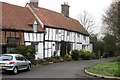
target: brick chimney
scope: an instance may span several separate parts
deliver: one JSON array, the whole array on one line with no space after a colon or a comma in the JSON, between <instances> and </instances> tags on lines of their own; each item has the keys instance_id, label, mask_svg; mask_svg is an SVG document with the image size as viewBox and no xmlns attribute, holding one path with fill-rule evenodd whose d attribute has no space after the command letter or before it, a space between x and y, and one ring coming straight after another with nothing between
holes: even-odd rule
<instances>
[{"instance_id":1,"label":"brick chimney","mask_svg":"<svg viewBox=\"0 0 120 80\"><path fill-rule=\"evenodd\" d=\"M38 6L39 0L30 0L30 3L33 7L38 8Z\"/></svg>"},{"instance_id":2,"label":"brick chimney","mask_svg":"<svg viewBox=\"0 0 120 80\"><path fill-rule=\"evenodd\" d=\"M68 18L69 18L69 9L70 5L69 7L68 3L65 2L65 3L61 5L61 11L64 16Z\"/></svg>"}]
</instances>

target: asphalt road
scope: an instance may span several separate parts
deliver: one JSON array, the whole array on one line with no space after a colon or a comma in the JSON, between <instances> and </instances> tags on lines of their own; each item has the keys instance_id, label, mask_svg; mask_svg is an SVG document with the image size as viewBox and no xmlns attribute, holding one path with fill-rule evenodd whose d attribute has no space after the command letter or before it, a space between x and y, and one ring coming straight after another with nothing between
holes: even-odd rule
<instances>
[{"instance_id":1,"label":"asphalt road","mask_svg":"<svg viewBox=\"0 0 120 80\"><path fill-rule=\"evenodd\" d=\"M3 73L2 76L4 78L93 78L93 77L88 75L84 73L84 68L85 68L92 65L107 61L117 59L115 58L101 58L103 59L89 60L73 61L68 62L64 62L48 65L47 65L40 67L35 67L30 70L32 71L22 71L17 74L18 75L14 75Z\"/></svg>"}]
</instances>

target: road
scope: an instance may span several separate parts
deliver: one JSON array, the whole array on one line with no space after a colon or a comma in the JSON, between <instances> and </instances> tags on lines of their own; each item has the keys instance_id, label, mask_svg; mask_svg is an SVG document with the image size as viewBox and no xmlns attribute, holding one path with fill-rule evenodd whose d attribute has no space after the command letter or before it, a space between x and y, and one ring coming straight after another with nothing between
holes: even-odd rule
<instances>
[{"instance_id":1,"label":"road","mask_svg":"<svg viewBox=\"0 0 120 80\"><path fill-rule=\"evenodd\" d=\"M48 65L47 65L40 67L35 67L30 70L32 71L22 71L20 72L16 75L12 75L4 73L3 73L2 77L5 78L93 78L93 77L88 75L84 73L84 68L85 68L92 65L108 61L116 59L117 58L101 58L103 59L89 60L73 61L64 62Z\"/></svg>"}]
</instances>

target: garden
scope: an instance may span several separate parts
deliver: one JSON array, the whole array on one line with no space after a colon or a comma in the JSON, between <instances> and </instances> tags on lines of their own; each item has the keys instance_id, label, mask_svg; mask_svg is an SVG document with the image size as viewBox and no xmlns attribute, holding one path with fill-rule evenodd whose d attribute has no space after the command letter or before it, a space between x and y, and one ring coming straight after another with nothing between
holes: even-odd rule
<instances>
[{"instance_id":1,"label":"garden","mask_svg":"<svg viewBox=\"0 0 120 80\"><path fill-rule=\"evenodd\" d=\"M27 46L17 46L13 51L12 49L11 53L16 54L21 54L27 58L27 59L31 61L33 66L35 67L49 64L61 62L67 61L80 60L88 60L95 59L98 57L94 54L96 53L90 53L90 51L87 51L83 49L79 50L72 50L71 54L66 54L65 56L65 54L61 56L57 56L56 53L56 51L55 51L53 56L48 58L41 59L35 60L35 49L34 45L31 45Z\"/></svg>"}]
</instances>

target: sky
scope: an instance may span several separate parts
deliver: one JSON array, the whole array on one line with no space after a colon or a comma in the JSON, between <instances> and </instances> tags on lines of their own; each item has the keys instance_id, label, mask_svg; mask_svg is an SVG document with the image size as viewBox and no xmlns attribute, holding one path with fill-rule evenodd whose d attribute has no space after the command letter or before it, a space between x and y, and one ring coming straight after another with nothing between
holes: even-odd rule
<instances>
[{"instance_id":1,"label":"sky","mask_svg":"<svg viewBox=\"0 0 120 80\"><path fill-rule=\"evenodd\" d=\"M98 28L96 29L95 33L100 33L101 31L102 21L102 17L105 12L108 8L112 2L114 0L39 0L39 7L41 7L55 11L61 13L61 4L65 3L63 2L68 2L68 3L70 6L70 13L69 11L70 17L71 17L75 19L78 19L79 14L84 11L86 11L93 17L96 24ZM31 0L0 0L0 1L9 3L24 7L26 4L27 3L31 2L29 1Z\"/></svg>"}]
</instances>

